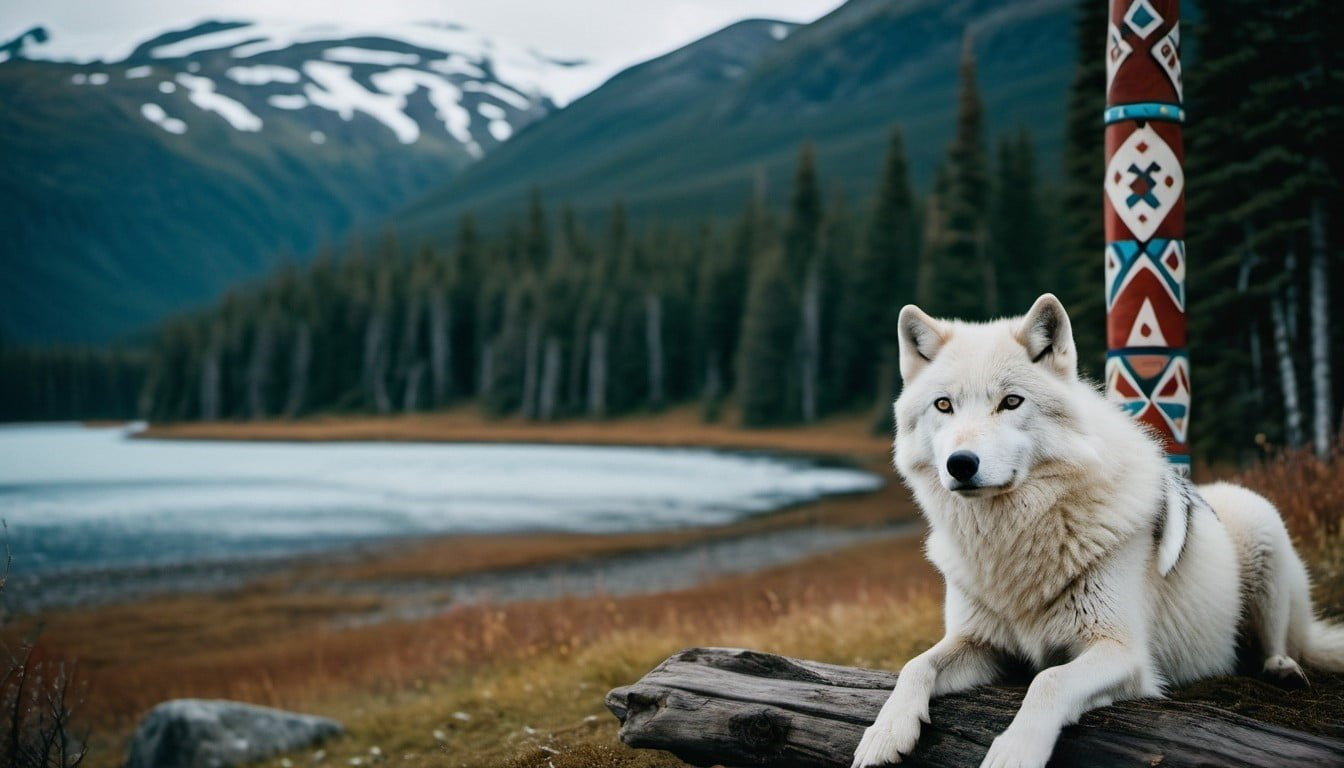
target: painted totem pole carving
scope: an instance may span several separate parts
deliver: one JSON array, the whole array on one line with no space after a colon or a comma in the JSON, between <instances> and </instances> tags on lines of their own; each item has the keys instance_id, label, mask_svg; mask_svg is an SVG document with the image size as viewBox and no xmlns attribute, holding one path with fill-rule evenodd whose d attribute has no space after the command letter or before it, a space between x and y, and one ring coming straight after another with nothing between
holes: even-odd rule
<instances>
[{"instance_id":1,"label":"painted totem pole carving","mask_svg":"<svg viewBox=\"0 0 1344 768\"><path fill-rule=\"evenodd\" d=\"M1105 279L1108 349L1105 374L1108 395L1138 420L1153 427L1163 438L1170 461L1184 472L1189 472L1188 432L1190 408L1189 358L1186 350L1185 221L1182 127L1184 116L1181 85L1179 0L1111 0L1107 44L1107 107L1104 114L1106 163L1103 201L1105 242Z\"/></svg>"}]
</instances>

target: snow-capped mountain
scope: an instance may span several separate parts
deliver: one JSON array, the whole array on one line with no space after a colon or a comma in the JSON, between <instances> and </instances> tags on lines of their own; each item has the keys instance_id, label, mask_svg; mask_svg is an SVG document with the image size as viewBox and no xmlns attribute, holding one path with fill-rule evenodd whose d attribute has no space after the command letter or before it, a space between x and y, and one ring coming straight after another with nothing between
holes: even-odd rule
<instances>
[{"instance_id":1,"label":"snow-capped mountain","mask_svg":"<svg viewBox=\"0 0 1344 768\"><path fill-rule=\"evenodd\" d=\"M211 21L153 37L126 50L91 51L86 41L66 42L39 26L0 47L0 63L13 59L60 61L84 65L70 75L71 84L95 88L113 85L123 92L142 94L141 116L170 134L186 134L196 121L222 120L237 131L262 132L269 122L311 123L310 142L326 142L331 115L350 123L359 115L380 123L399 144L414 144L426 133L444 134L475 159L519 129L598 85L609 72L591 62L557 60L518 45L493 40L456 25L441 23L404 23L359 26L284 22Z\"/></svg>"},{"instance_id":2,"label":"snow-capped mountain","mask_svg":"<svg viewBox=\"0 0 1344 768\"><path fill-rule=\"evenodd\" d=\"M100 340L126 335L173 311L215 298L229 286L272 269L280 259L304 257L380 220L603 80L608 72L589 62L560 60L449 24L321 25L280 22L212 21L135 40L67 38L38 26L0 45L0 289L0 341Z\"/></svg>"}]
</instances>

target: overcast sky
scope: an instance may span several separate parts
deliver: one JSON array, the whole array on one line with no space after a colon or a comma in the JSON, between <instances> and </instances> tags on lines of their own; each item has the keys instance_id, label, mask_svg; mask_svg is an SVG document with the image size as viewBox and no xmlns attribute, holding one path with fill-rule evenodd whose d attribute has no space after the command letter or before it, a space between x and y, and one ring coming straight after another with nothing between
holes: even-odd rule
<instances>
[{"instance_id":1,"label":"overcast sky","mask_svg":"<svg viewBox=\"0 0 1344 768\"><path fill-rule=\"evenodd\" d=\"M8 39L36 24L46 25L55 38L80 41L78 48L96 53L129 50L129 45L163 29L183 27L200 20L265 18L364 23L397 20L428 20L457 22L491 36L516 40L551 56L585 57L608 63L632 63L670 50L737 20L758 16L809 22L841 4L838 0L533 0L0 0L0 40Z\"/></svg>"}]
</instances>

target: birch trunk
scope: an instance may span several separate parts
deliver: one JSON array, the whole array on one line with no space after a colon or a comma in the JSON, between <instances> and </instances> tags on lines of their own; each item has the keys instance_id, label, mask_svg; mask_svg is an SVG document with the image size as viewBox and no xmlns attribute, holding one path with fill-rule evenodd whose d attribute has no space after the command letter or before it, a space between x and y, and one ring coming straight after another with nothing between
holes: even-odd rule
<instances>
[{"instance_id":1,"label":"birch trunk","mask_svg":"<svg viewBox=\"0 0 1344 768\"><path fill-rule=\"evenodd\" d=\"M273 352L273 322L268 318L262 320L252 346L252 352L247 371L247 399L249 418L256 420L264 418L267 414L266 394L270 383L270 369Z\"/></svg>"},{"instance_id":2,"label":"birch trunk","mask_svg":"<svg viewBox=\"0 0 1344 768\"><path fill-rule=\"evenodd\" d=\"M541 324L539 318L535 317L528 324L525 340L524 361L524 371L520 412L523 418L528 420L535 419L537 415L537 395L539 380L541 337Z\"/></svg>"},{"instance_id":3,"label":"birch trunk","mask_svg":"<svg viewBox=\"0 0 1344 768\"><path fill-rule=\"evenodd\" d=\"M294 418L303 410L312 356L312 329L306 321L301 321L296 325L293 356L291 362L288 392L284 412L285 418Z\"/></svg>"},{"instance_id":4,"label":"birch trunk","mask_svg":"<svg viewBox=\"0 0 1344 768\"><path fill-rule=\"evenodd\" d=\"M1329 277L1325 201L1318 195L1312 200L1309 223L1310 229L1311 255L1309 272L1310 288L1311 356L1314 415L1313 442L1316 454L1325 459L1331 451L1333 419L1331 380L1330 337L1328 282Z\"/></svg>"},{"instance_id":5,"label":"birch trunk","mask_svg":"<svg viewBox=\"0 0 1344 768\"><path fill-rule=\"evenodd\" d=\"M565 400L571 407L577 407L583 400L583 378L587 348L587 331L585 325L581 323L574 333L572 340L570 363L567 370L568 378Z\"/></svg>"},{"instance_id":6,"label":"birch trunk","mask_svg":"<svg viewBox=\"0 0 1344 768\"><path fill-rule=\"evenodd\" d=\"M1271 311L1275 347L1278 363L1285 415L1285 439L1288 446L1294 448L1302 444L1302 415L1298 397L1299 392L1295 365L1292 355L1292 346L1289 340L1288 324L1282 300L1276 298L1271 301Z\"/></svg>"},{"instance_id":7,"label":"birch trunk","mask_svg":"<svg viewBox=\"0 0 1344 768\"><path fill-rule=\"evenodd\" d=\"M403 400L403 410L408 413L418 410L419 406L421 384L425 374L426 364L422 361L417 361L407 370Z\"/></svg>"},{"instance_id":8,"label":"birch trunk","mask_svg":"<svg viewBox=\"0 0 1344 768\"><path fill-rule=\"evenodd\" d=\"M598 327L591 332L590 343L588 389L588 416L600 419L606 415L606 398L608 365L607 352L607 331L605 327Z\"/></svg>"},{"instance_id":9,"label":"birch trunk","mask_svg":"<svg viewBox=\"0 0 1344 768\"><path fill-rule=\"evenodd\" d=\"M386 341L385 334L386 320L384 314L379 310L375 310L371 315L365 330L364 347L364 373L366 389L379 413L387 413L391 411L391 401L387 390L386 373Z\"/></svg>"},{"instance_id":10,"label":"birch trunk","mask_svg":"<svg viewBox=\"0 0 1344 768\"><path fill-rule=\"evenodd\" d=\"M649 390L648 395L650 408L657 410L661 409L665 403L664 364L664 354L662 334L662 306L660 297L652 293L646 293L644 299L646 323L646 342Z\"/></svg>"},{"instance_id":11,"label":"birch trunk","mask_svg":"<svg viewBox=\"0 0 1344 768\"><path fill-rule=\"evenodd\" d=\"M718 413L723 387L723 377L716 350L711 350L711 356L706 368L703 396L704 402L704 416L707 421L717 421Z\"/></svg>"},{"instance_id":12,"label":"birch trunk","mask_svg":"<svg viewBox=\"0 0 1344 768\"><path fill-rule=\"evenodd\" d=\"M446 403L451 395L451 373L452 369L451 348L451 306L441 290L434 290L430 298L428 310L429 320L430 372L432 405L438 406Z\"/></svg>"},{"instance_id":13,"label":"birch trunk","mask_svg":"<svg viewBox=\"0 0 1344 768\"><path fill-rule=\"evenodd\" d=\"M819 263L814 259L809 266L805 282L802 306L802 342L800 350L801 410L803 421L809 423L817 420L818 410L818 386L820 351L821 286Z\"/></svg>"},{"instance_id":14,"label":"birch trunk","mask_svg":"<svg viewBox=\"0 0 1344 768\"><path fill-rule=\"evenodd\" d=\"M221 365L220 361L223 331L217 324L212 330L211 339L201 366L200 401L201 419L207 421L215 421L220 418L221 388Z\"/></svg>"},{"instance_id":15,"label":"birch trunk","mask_svg":"<svg viewBox=\"0 0 1344 768\"><path fill-rule=\"evenodd\" d=\"M494 369L494 340L485 342L482 346L479 368L479 378L477 384L477 396L483 398L487 396L493 385Z\"/></svg>"},{"instance_id":16,"label":"birch trunk","mask_svg":"<svg viewBox=\"0 0 1344 768\"><path fill-rule=\"evenodd\" d=\"M538 407L538 415L541 420L546 421L552 420L556 414L561 375L562 352L559 339L554 336L549 336L545 344Z\"/></svg>"}]
</instances>

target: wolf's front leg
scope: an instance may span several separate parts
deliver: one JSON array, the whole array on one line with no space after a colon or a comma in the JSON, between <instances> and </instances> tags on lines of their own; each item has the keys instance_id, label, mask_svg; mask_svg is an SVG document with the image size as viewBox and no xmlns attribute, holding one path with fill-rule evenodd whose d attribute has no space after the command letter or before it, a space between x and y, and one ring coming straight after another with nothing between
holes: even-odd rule
<instances>
[{"instance_id":1,"label":"wolf's front leg","mask_svg":"<svg viewBox=\"0 0 1344 768\"><path fill-rule=\"evenodd\" d=\"M990 649L950 633L927 651L911 660L901 670L894 690L882 708L874 724L867 729L855 753L851 768L897 763L915 748L923 722L929 722L928 705L931 697L963 690L990 682L997 673L996 657Z\"/></svg>"},{"instance_id":2,"label":"wolf's front leg","mask_svg":"<svg viewBox=\"0 0 1344 768\"><path fill-rule=\"evenodd\" d=\"M1103 640L1092 645L1070 662L1043 670L1033 679L1020 709L1007 730L994 740L981 768L1043 768L1049 759L1062 728L1077 721L1082 714L1091 709L1109 704L1116 699L1144 695L1144 658L1130 645L1112 640Z\"/></svg>"}]
</instances>

